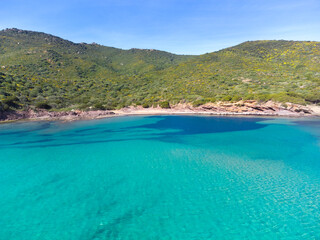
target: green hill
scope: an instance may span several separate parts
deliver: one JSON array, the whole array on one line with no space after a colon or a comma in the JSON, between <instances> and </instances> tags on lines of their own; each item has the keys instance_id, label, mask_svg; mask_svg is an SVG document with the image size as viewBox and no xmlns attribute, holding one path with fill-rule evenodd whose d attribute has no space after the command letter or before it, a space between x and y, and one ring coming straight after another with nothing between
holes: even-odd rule
<instances>
[{"instance_id":1,"label":"green hill","mask_svg":"<svg viewBox=\"0 0 320 240\"><path fill-rule=\"evenodd\" d=\"M166 52L155 50L134 49L126 50L103 46L98 44L74 43L48 34L16 29L7 29L0 31L0 110L17 109L23 109L32 106L57 109L75 108L86 109L90 107L111 109L132 105L142 105L146 107L168 101L169 103L191 102L197 105L210 101L236 101L242 99L253 99L262 101L273 100L281 102L291 102L304 104L311 103L320 103L320 42L268 41L260 41L246 42L239 45L216 52L198 56L177 55Z\"/></svg>"},{"instance_id":2,"label":"green hill","mask_svg":"<svg viewBox=\"0 0 320 240\"><path fill-rule=\"evenodd\" d=\"M254 41L252 42L246 42L239 45L216 52L203 55L174 67L164 70L161 74L161 78L164 86L170 86L167 92L167 98L175 97L180 98L183 96L188 96L190 101L201 99L205 101L214 99L227 101L243 99L252 99L266 101L271 99L277 101L284 102L307 103L320 103L320 42L271 41ZM182 89L179 97L174 89Z\"/></svg>"}]
</instances>

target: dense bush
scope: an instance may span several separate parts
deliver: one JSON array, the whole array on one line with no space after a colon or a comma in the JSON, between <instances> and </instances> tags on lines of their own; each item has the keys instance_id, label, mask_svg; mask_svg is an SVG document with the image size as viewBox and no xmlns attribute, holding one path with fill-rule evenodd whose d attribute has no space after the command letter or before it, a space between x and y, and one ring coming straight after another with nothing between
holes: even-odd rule
<instances>
[{"instance_id":1,"label":"dense bush","mask_svg":"<svg viewBox=\"0 0 320 240\"><path fill-rule=\"evenodd\" d=\"M231 101L232 100L232 96L228 95L226 96L225 96L220 100L225 101Z\"/></svg>"},{"instance_id":2,"label":"dense bush","mask_svg":"<svg viewBox=\"0 0 320 240\"><path fill-rule=\"evenodd\" d=\"M307 94L305 97L305 100L312 103L320 103L320 92L318 92L316 93Z\"/></svg>"},{"instance_id":3,"label":"dense bush","mask_svg":"<svg viewBox=\"0 0 320 240\"><path fill-rule=\"evenodd\" d=\"M94 105L93 109L96 110L106 110L105 106L101 103L98 103L94 104Z\"/></svg>"},{"instance_id":4,"label":"dense bush","mask_svg":"<svg viewBox=\"0 0 320 240\"><path fill-rule=\"evenodd\" d=\"M44 102L38 102L40 103L36 103L36 107L40 109L44 109L49 110L52 108L48 103Z\"/></svg>"},{"instance_id":5,"label":"dense bush","mask_svg":"<svg viewBox=\"0 0 320 240\"><path fill-rule=\"evenodd\" d=\"M0 103L0 112L7 111L11 108L8 106L8 105L1 102Z\"/></svg>"},{"instance_id":6,"label":"dense bush","mask_svg":"<svg viewBox=\"0 0 320 240\"><path fill-rule=\"evenodd\" d=\"M160 102L159 105L161 108L170 108L170 105L168 101L162 101L164 102Z\"/></svg>"},{"instance_id":7,"label":"dense bush","mask_svg":"<svg viewBox=\"0 0 320 240\"><path fill-rule=\"evenodd\" d=\"M150 104L149 103L145 103L141 106L144 108L149 108L150 106Z\"/></svg>"},{"instance_id":8,"label":"dense bush","mask_svg":"<svg viewBox=\"0 0 320 240\"><path fill-rule=\"evenodd\" d=\"M5 107L7 104L8 108L18 108L19 106L18 101L19 103L19 99L15 96L9 96L5 98L2 101L2 102L4 105Z\"/></svg>"},{"instance_id":9,"label":"dense bush","mask_svg":"<svg viewBox=\"0 0 320 240\"><path fill-rule=\"evenodd\" d=\"M206 103L207 101L203 99L199 100L194 101L192 105L195 107L201 106L202 105Z\"/></svg>"}]
</instances>

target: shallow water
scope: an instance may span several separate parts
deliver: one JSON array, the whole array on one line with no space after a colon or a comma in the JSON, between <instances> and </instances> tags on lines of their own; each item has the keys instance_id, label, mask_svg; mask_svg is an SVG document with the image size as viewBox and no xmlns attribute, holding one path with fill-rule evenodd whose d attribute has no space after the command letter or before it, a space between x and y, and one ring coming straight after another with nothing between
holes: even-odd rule
<instances>
[{"instance_id":1,"label":"shallow water","mask_svg":"<svg viewBox=\"0 0 320 240\"><path fill-rule=\"evenodd\" d=\"M44 122L13 123L0 125L0 239L29 240L37 239L46 240L145 239L320 239L320 120L304 119L280 119L175 116L126 117L68 123Z\"/></svg>"}]
</instances>

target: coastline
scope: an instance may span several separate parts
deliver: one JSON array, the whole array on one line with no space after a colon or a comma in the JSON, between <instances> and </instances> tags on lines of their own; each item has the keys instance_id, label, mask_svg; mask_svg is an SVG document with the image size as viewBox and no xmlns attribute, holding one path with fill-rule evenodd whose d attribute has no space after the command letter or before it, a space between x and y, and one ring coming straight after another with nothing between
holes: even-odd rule
<instances>
[{"instance_id":1,"label":"coastline","mask_svg":"<svg viewBox=\"0 0 320 240\"><path fill-rule=\"evenodd\" d=\"M16 121L66 121L86 120L125 116L140 115L193 115L216 116L234 116L243 117L247 116L278 117L320 117L320 106L310 105L305 106L291 103L282 104L269 101L265 103L258 103L254 101L242 101L234 103L219 102L217 103L209 103L196 107L189 104L179 104L175 105L170 108L162 108L158 107L144 108L140 106L123 108L118 110L95 110L83 111L79 110L63 111L57 112L38 109L35 110L31 109L24 111L13 111L2 113L0 113L0 123L6 123Z\"/></svg>"}]
</instances>

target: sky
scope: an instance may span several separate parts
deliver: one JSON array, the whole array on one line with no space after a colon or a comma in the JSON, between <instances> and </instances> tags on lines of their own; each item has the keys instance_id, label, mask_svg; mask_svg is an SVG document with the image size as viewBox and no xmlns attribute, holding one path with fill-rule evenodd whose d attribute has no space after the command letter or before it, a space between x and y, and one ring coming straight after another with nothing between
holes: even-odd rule
<instances>
[{"instance_id":1,"label":"sky","mask_svg":"<svg viewBox=\"0 0 320 240\"><path fill-rule=\"evenodd\" d=\"M157 49L179 54L202 54L215 51L250 40L273 40L277 39L294 40L307 40L320 41L320 0L77 0L0 0L0 29L11 28L17 28L27 30L39 31L52 34L77 43L82 42L90 43L95 42L100 44L124 49L139 48Z\"/></svg>"}]
</instances>

